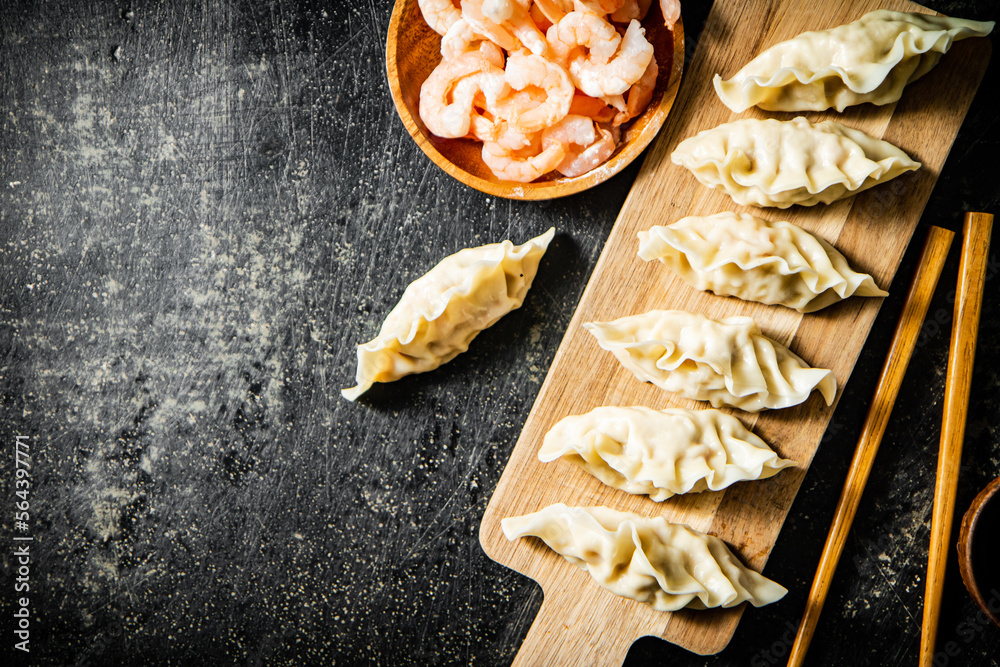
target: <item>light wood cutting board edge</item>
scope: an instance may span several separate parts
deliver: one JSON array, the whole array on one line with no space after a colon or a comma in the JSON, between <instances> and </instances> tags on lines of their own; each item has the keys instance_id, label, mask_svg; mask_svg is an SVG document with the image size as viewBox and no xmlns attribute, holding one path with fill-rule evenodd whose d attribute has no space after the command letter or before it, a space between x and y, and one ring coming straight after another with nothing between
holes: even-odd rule
<instances>
[{"instance_id":1,"label":"light wood cutting board edge","mask_svg":"<svg viewBox=\"0 0 1000 667\"><path fill-rule=\"evenodd\" d=\"M870 272L883 288L892 280L989 60L989 40L961 41L933 72L909 87L898 105L853 107L843 114L803 114L812 119L834 118L897 144L925 165L920 171L830 207L761 210L735 206L726 196L704 188L668 158L678 142L697 131L741 117L793 117L798 114L730 113L713 94L710 79L715 70L731 75L752 54L808 28L788 28L785 19L830 26L850 21L877 6L912 11L930 11L901 0L888 3L856 2L852 8L832 7L802 0L727 5L720 0L713 6L673 113L647 157L591 277L482 521L479 539L489 557L538 581L544 589L543 605L521 651L532 650L532 662L553 664L561 656L573 655L575 664L607 664L641 635L656 635L700 654L717 653L729 643L744 608L665 614L599 589L585 572L571 565L535 539L508 542L499 528L500 518L539 510L551 502L610 506L647 515L662 515L723 537L750 566L762 570L835 407L826 407L816 394L802 406L755 416L737 412L744 422L800 466L763 482L737 485L723 492L696 494L658 503L607 488L569 463L540 464L535 455L545 432L556 420L603 404L698 407L706 405L680 399L634 379L580 327L583 322L643 312L651 308L683 308L714 316L746 314L756 318L766 334L786 344L812 364L833 369L842 392L880 307L881 299L855 299L804 318L796 312L696 292L659 265L636 259L635 231L691 214L731 210L754 212L769 219L789 219L835 243L859 270ZM713 57L711 52L729 41L734 23L758 37L748 51ZM751 529L733 517L753 517ZM766 573L780 581L780 573Z\"/></svg>"}]
</instances>

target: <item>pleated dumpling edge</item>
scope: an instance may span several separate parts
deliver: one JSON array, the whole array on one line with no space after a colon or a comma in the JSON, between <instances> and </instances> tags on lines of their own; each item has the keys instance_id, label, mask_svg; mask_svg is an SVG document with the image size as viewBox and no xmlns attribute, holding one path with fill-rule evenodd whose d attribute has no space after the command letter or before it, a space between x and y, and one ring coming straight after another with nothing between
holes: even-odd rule
<instances>
[{"instance_id":1,"label":"pleated dumpling edge","mask_svg":"<svg viewBox=\"0 0 1000 667\"><path fill-rule=\"evenodd\" d=\"M786 121L749 118L730 122L705 130L680 142L671 155L672 162L686 168L706 187L724 190L737 204L764 207L788 208L793 205L809 206L832 203L919 168L921 164L894 145L834 121L812 123L803 116Z\"/></svg>"},{"instance_id":2,"label":"pleated dumpling edge","mask_svg":"<svg viewBox=\"0 0 1000 667\"><path fill-rule=\"evenodd\" d=\"M779 304L805 313L814 312L852 296L883 297L889 295L876 285L872 276L854 271L843 254L825 240L790 222L765 220L751 215L723 212L706 216L689 216L665 226L654 226L647 231L640 231L638 256L645 261L657 260L666 265L692 287L717 294L768 304Z\"/></svg>"},{"instance_id":3,"label":"pleated dumpling edge","mask_svg":"<svg viewBox=\"0 0 1000 667\"><path fill-rule=\"evenodd\" d=\"M697 313L680 310L655 310L643 314L623 317L609 322L590 322L583 325L597 340L600 347L612 353L620 363L640 380L691 399L711 402L713 407L730 406L750 412L789 407L803 403L814 390L820 391L827 405L832 405L836 395L837 383L831 370L812 367L783 345L764 336L752 318L740 316L714 320Z\"/></svg>"},{"instance_id":4,"label":"pleated dumpling edge","mask_svg":"<svg viewBox=\"0 0 1000 667\"><path fill-rule=\"evenodd\" d=\"M585 414L565 417L555 424L544 437L538 456L539 461L548 462L564 459L578 466L604 483L627 493L648 495L651 500L659 502L679 494L722 490L738 482L767 479L787 467L796 466L794 461L782 458L736 417L714 409L692 410L673 408L659 410L643 407L601 406Z\"/></svg>"},{"instance_id":5,"label":"pleated dumpling edge","mask_svg":"<svg viewBox=\"0 0 1000 667\"><path fill-rule=\"evenodd\" d=\"M390 382L410 374L430 371L465 351L479 332L491 326L504 315L521 306L532 284L542 257L554 236L554 228L516 247L509 241L464 249L443 259L428 272L410 284L383 323L378 336L357 348L356 386L340 391L347 400L355 400L376 382Z\"/></svg>"},{"instance_id":6,"label":"pleated dumpling edge","mask_svg":"<svg viewBox=\"0 0 1000 667\"><path fill-rule=\"evenodd\" d=\"M588 572L597 584L616 595L646 604L659 611L676 611L683 608L702 609L719 607L730 608L747 601L757 607L778 601L788 593L786 588L743 565L721 539L681 524L669 523L662 517L649 518L604 507L570 507L558 502L532 514L501 520L502 531L508 540L531 536L539 537L554 551L571 563Z\"/></svg>"},{"instance_id":7,"label":"pleated dumpling edge","mask_svg":"<svg viewBox=\"0 0 1000 667\"><path fill-rule=\"evenodd\" d=\"M880 106L899 100L905 86L931 70L956 41L970 37L989 35L995 23L917 13L876 10L853 22L825 30L806 32L766 49L726 81L717 73L712 81L719 98L733 111L739 113L753 106L769 111L820 111L831 108L841 113L846 107L869 102Z\"/></svg>"}]
</instances>

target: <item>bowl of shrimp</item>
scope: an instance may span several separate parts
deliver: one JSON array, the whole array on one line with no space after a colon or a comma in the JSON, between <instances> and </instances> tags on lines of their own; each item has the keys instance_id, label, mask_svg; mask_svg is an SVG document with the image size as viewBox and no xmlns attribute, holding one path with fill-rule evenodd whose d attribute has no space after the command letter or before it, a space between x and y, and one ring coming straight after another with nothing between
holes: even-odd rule
<instances>
[{"instance_id":1,"label":"bowl of shrimp","mask_svg":"<svg viewBox=\"0 0 1000 667\"><path fill-rule=\"evenodd\" d=\"M546 200L580 192L609 179L638 157L656 136L675 100L683 68L684 42L679 0L397 0L391 16L386 51L388 80L398 115L421 150L438 166L461 183L488 194L511 199Z\"/></svg>"}]
</instances>

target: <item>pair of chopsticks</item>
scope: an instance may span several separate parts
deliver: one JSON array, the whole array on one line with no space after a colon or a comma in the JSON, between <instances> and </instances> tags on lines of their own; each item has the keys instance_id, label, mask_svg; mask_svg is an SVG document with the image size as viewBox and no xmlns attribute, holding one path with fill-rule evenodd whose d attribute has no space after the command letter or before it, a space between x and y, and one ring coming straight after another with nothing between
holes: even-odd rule
<instances>
[{"instance_id":1,"label":"pair of chopsticks","mask_svg":"<svg viewBox=\"0 0 1000 667\"><path fill-rule=\"evenodd\" d=\"M789 667L802 665L817 624L893 407L954 236L952 232L932 226L898 325L839 500L788 661ZM921 667L930 667L932 661L959 469L988 249L993 215L971 212L966 217L945 399L945 410L935 498L921 649Z\"/></svg>"},{"instance_id":2,"label":"pair of chopsticks","mask_svg":"<svg viewBox=\"0 0 1000 667\"><path fill-rule=\"evenodd\" d=\"M960 264L944 400L944 414L940 441L924 603L919 667L932 667L934 651L960 467L984 286L985 282L993 216L985 213L968 213L965 219L963 232L965 236Z\"/></svg>"}]
</instances>

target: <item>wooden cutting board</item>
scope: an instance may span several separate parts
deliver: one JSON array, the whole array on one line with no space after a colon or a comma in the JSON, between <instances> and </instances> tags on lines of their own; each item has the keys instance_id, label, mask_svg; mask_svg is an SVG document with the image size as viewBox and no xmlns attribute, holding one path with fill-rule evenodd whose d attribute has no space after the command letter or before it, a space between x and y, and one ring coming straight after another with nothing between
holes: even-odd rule
<instances>
[{"instance_id":1,"label":"wooden cutting board","mask_svg":"<svg viewBox=\"0 0 1000 667\"><path fill-rule=\"evenodd\" d=\"M555 502L584 506L603 505L648 516L660 515L721 537L752 567L781 583L781 563L763 567L834 411L815 394L801 406L757 415L737 414L783 456L800 464L766 481L739 484L725 491L675 497L660 504L607 487L568 462L540 463L536 456L544 435L558 419L603 405L706 408L636 380L580 326L587 321L613 319L654 309L686 309L714 317L750 315L767 335L786 344L813 366L833 369L842 392L875 318L882 299L857 298L807 316L778 306L758 305L694 290L661 265L637 259L637 232L693 214L739 211L795 222L834 243L858 270L872 274L880 286L905 291L909 276L893 278L987 65L991 48L987 38L960 41L930 74L908 87L897 105L853 107L844 113L804 114L814 120L833 118L897 145L924 165L921 169L833 206L763 210L737 206L725 194L703 187L685 170L668 159L678 142L700 131L744 116L791 118L798 114L731 113L715 95L710 79L717 72L728 78L763 49L803 32L847 23L876 8L930 11L906 1L818 2L814 0L716 0L672 113L650 152L618 218L482 521L480 540L489 557L538 581L545 592L542 606L514 664L549 665L620 665L632 641L643 635L656 635L699 654L715 654L728 644L746 604L734 609L664 613L604 591L583 572L533 538L508 541L500 529L501 518L534 512Z\"/></svg>"}]
</instances>

